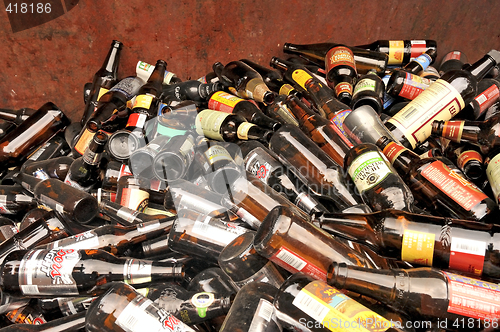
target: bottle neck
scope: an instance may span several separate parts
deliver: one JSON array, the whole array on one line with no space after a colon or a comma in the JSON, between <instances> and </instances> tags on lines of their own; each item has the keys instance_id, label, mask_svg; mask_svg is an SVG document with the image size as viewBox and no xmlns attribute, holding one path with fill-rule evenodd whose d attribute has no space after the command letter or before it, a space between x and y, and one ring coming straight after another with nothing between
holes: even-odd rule
<instances>
[{"instance_id":1,"label":"bottle neck","mask_svg":"<svg viewBox=\"0 0 500 332\"><path fill-rule=\"evenodd\" d=\"M497 64L495 60L488 54L486 54L483 58L476 62L466 69L465 70L469 72L479 81L484 78L489 71Z\"/></svg>"},{"instance_id":2,"label":"bottle neck","mask_svg":"<svg viewBox=\"0 0 500 332\"><path fill-rule=\"evenodd\" d=\"M487 122L474 121L434 121L432 125L432 129L431 134L445 138L457 143L464 141L469 142L478 142L480 137L481 127Z\"/></svg>"},{"instance_id":3,"label":"bottle neck","mask_svg":"<svg viewBox=\"0 0 500 332\"><path fill-rule=\"evenodd\" d=\"M119 64L120 56L123 44L120 42L115 40L112 44L109 52L103 64L102 68L104 68L107 72L112 73L117 73L118 66Z\"/></svg>"},{"instance_id":4,"label":"bottle neck","mask_svg":"<svg viewBox=\"0 0 500 332\"><path fill-rule=\"evenodd\" d=\"M408 174L415 163L421 160L421 159L417 154L410 150L397 143L390 140L387 137L383 136L376 144L382 151L387 158L400 175Z\"/></svg>"}]
</instances>

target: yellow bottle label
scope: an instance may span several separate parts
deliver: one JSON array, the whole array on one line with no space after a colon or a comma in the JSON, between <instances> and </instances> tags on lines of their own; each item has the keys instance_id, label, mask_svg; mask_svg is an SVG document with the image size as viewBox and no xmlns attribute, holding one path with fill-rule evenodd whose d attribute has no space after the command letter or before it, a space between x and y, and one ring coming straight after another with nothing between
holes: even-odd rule
<instances>
[{"instance_id":1,"label":"yellow bottle label","mask_svg":"<svg viewBox=\"0 0 500 332\"><path fill-rule=\"evenodd\" d=\"M204 135L208 138L216 140L223 141L223 137L220 131L223 121L231 114L222 112L206 109L197 114L195 121L197 133L200 135Z\"/></svg>"},{"instance_id":2,"label":"yellow bottle label","mask_svg":"<svg viewBox=\"0 0 500 332\"><path fill-rule=\"evenodd\" d=\"M94 137L95 133L90 131L87 129L85 129L78 141L74 147L76 151L82 155L83 155L85 151Z\"/></svg>"},{"instance_id":3,"label":"yellow bottle label","mask_svg":"<svg viewBox=\"0 0 500 332\"><path fill-rule=\"evenodd\" d=\"M153 96L147 95L138 95L135 100L133 107L133 108L137 108L138 107L148 109L150 108L153 101Z\"/></svg>"},{"instance_id":4,"label":"yellow bottle label","mask_svg":"<svg viewBox=\"0 0 500 332\"><path fill-rule=\"evenodd\" d=\"M427 266L432 266L434 250L435 238L435 234L415 231L409 230L405 230L404 232L401 253L401 259L410 263L414 263Z\"/></svg>"},{"instance_id":5,"label":"yellow bottle label","mask_svg":"<svg viewBox=\"0 0 500 332\"><path fill-rule=\"evenodd\" d=\"M369 309L322 281L316 280L305 286L297 295L293 301L292 304L309 316L323 325L323 327L331 331L357 331L361 332L372 331L384 331L396 325ZM312 326L316 326L315 322Z\"/></svg>"},{"instance_id":6,"label":"yellow bottle label","mask_svg":"<svg viewBox=\"0 0 500 332\"><path fill-rule=\"evenodd\" d=\"M237 131L237 135L239 139L248 140L248 131L249 131L251 127L255 126L255 125L249 122L244 122L238 127Z\"/></svg>"},{"instance_id":7,"label":"yellow bottle label","mask_svg":"<svg viewBox=\"0 0 500 332\"><path fill-rule=\"evenodd\" d=\"M391 65L398 65L402 64L404 55L404 42L403 40L400 40L396 41L389 41L389 55L388 64Z\"/></svg>"},{"instance_id":8,"label":"yellow bottle label","mask_svg":"<svg viewBox=\"0 0 500 332\"><path fill-rule=\"evenodd\" d=\"M430 86L388 121L399 129L414 148L419 144L423 142L430 136L432 128L432 121L437 120L448 121L462 109L464 108L465 104L461 96L453 86L444 80L439 79Z\"/></svg>"},{"instance_id":9,"label":"yellow bottle label","mask_svg":"<svg viewBox=\"0 0 500 332\"><path fill-rule=\"evenodd\" d=\"M110 90L101 87L99 91L98 97L97 100L99 101L102 96L103 95L109 91Z\"/></svg>"},{"instance_id":10,"label":"yellow bottle label","mask_svg":"<svg viewBox=\"0 0 500 332\"><path fill-rule=\"evenodd\" d=\"M292 79L303 88L306 90L305 84L311 79L313 78L310 74L303 70L300 69L296 69L292 74Z\"/></svg>"},{"instance_id":11,"label":"yellow bottle label","mask_svg":"<svg viewBox=\"0 0 500 332\"><path fill-rule=\"evenodd\" d=\"M491 158L486 170L487 177L491 186L493 192L497 202L499 201L500 189L500 153Z\"/></svg>"},{"instance_id":12,"label":"yellow bottle label","mask_svg":"<svg viewBox=\"0 0 500 332\"><path fill-rule=\"evenodd\" d=\"M232 94L222 91L218 91L213 94L210 99L208 103L208 109L220 111L227 113L231 113L238 102L244 100Z\"/></svg>"},{"instance_id":13,"label":"yellow bottle label","mask_svg":"<svg viewBox=\"0 0 500 332\"><path fill-rule=\"evenodd\" d=\"M290 92L296 90L289 84L284 84L280 87L279 92L279 94L282 95L289 95Z\"/></svg>"}]
</instances>

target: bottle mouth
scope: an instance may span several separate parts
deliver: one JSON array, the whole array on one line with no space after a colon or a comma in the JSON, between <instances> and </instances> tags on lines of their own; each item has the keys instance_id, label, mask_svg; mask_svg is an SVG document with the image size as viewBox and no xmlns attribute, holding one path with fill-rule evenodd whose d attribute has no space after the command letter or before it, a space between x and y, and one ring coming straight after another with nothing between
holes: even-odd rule
<instances>
[{"instance_id":1,"label":"bottle mouth","mask_svg":"<svg viewBox=\"0 0 500 332\"><path fill-rule=\"evenodd\" d=\"M269 105L273 104L276 98L276 94L274 92L268 91L270 92L266 92L263 97L263 102L268 105Z\"/></svg>"}]
</instances>

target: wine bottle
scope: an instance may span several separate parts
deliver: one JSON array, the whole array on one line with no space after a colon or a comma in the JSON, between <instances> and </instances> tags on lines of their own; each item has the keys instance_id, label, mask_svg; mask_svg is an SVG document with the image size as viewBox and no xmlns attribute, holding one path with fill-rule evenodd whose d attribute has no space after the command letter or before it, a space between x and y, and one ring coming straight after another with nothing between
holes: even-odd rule
<instances>
[{"instance_id":1,"label":"wine bottle","mask_svg":"<svg viewBox=\"0 0 500 332\"><path fill-rule=\"evenodd\" d=\"M123 44L117 40L113 40L109 51L102 66L94 75L92 83L92 87L81 118L80 124L84 127L88 119L95 109L100 97L108 91L117 81L117 75L120 57Z\"/></svg>"},{"instance_id":2,"label":"wine bottle","mask_svg":"<svg viewBox=\"0 0 500 332\"><path fill-rule=\"evenodd\" d=\"M404 146L413 148L430 136L432 124L432 120L449 120L468 104L477 95L477 82L485 76L488 71L500 61L500 52L492 49L489 53L469 67L463 70L450 71L444 75L394 116L386 122L386 126L392 133Z\"/></svg>"},{"instance_id":3,"label":"wine bottle","mask_svg":"<svg viewBox=\"0 0 500 332\"><path fill-rule=\"evenodd\" d=\"M382 52L389 55L388 65L401 65L406 63L431 49L437 50L437 43L433 40L378 40L369 44L356 46L357 47L374 51Z\"/></svg>"}]
</instances>

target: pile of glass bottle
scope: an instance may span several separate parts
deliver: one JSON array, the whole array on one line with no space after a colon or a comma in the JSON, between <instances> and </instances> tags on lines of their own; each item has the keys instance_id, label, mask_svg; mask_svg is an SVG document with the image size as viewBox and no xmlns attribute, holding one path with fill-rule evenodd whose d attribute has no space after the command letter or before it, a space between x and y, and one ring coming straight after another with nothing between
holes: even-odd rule
<instances>
[{"instance_id":1,"label":"pile of glass bottle","mask_svg":"<svg viewBox=\"0 0 500 332\"><path fill-rule=\"evenodd\" d=\"M180 81L160 59L155 66L139 61L134 76L118 79L117 72L122 44L114 40L103 65L84 90L85 106L81 121L72 123L56 105L49 102L38 109L0 110L2 133L0 147L2 179L0 187L0 249L1 331L68 331L72 330L103 331L303 331L367 330L372 331L495 330L500 318L500 291L499 218L500 168L498 51L492 50L471 65L459 50L445 54L437 71L433 66L438 50L433 40L380 41L355 48L332 43L301 45L285 43L284 52L294 54L286 60L272 57L269 67L246 59L213 65L213 71L198 80Z\"/></svg>"}]
</instances>

